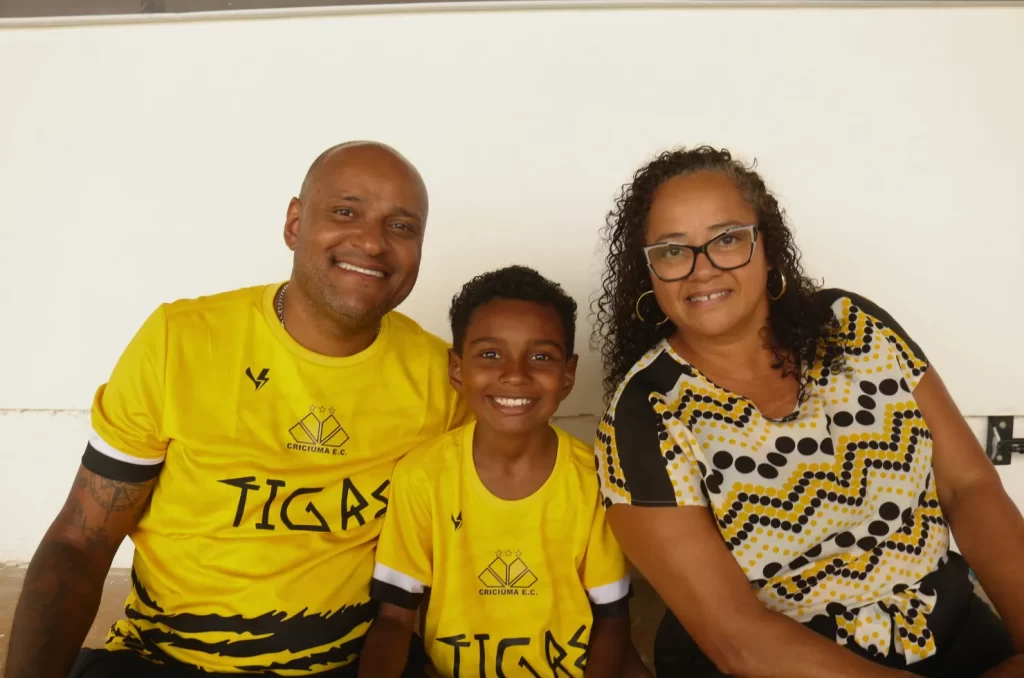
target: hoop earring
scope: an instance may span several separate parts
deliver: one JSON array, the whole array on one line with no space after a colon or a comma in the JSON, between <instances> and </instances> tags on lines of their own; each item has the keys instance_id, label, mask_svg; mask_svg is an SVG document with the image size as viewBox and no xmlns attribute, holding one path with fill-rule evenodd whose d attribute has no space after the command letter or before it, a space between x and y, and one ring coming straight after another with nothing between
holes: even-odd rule
<instances>
[{"instance_id":1,"label":"hoop earring","mask_svg":"<svg viewBox=\"0 0 1024 678\"><path fill-rule=\"evenodd\" d=\"M640 312L640 304L643 298L650 294L653 294L653 290L648 290L639 296L636 303L635 308L635 313L638 319L645 323L647 322ZM660 326L664 324L668 321L668 316L662 321L656 324L655 322L656 326Z\"/></svg>"},{"instance_id":2,"label":"hoop earring","mask_svg":"<svg viewBox=\"0 0 1024 678\"><path fill-rule=\"evenodd\" d=\"M785 293L787 289L787 279L785 275L776 269L781 280L781 288L778 294L774 296L768 291L768 296L770 300L775 301L779 300Z\"/></svg>"}]
</instances>

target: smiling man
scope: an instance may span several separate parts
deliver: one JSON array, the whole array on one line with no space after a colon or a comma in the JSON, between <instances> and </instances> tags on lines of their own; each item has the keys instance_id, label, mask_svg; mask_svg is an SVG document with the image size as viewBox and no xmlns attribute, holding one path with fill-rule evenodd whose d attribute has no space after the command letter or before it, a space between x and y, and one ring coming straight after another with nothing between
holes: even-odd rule
<instances>
[{"instance_id":1,"label":"smiling man","mask_svg":"<svg viewBox=\"0 0 1024 678\"><path fill-rule=\"evenodd\" d=\"M358 653L375 609L369 595L375 548L388 500L393 465L411 448L465 422L466 411L447 380L447 345L393 309L409 295L417 279L428 210L427 193L418 171L396 151L376 143L356 142L333 147L316 159L288 210L283 237L295 258L290 281L162 305L147 319L96 396L91 413L92 433L67 501L40 544L28 572L12 630L6 678L71 675L80 678L132 676L189 677L214 673L271 672L285 675L355 676ZM109 563L126 535L137 546L125 618L112 626L105 649L78 651L96 613Z\"/></svg>"}]
</instances>

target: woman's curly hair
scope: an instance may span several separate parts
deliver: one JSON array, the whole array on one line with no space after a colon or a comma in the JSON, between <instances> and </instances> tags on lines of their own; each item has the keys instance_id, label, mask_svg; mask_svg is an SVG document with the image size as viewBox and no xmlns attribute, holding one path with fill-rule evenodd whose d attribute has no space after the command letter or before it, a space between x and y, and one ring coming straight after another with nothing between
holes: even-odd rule
<instances>
[{"instance_id":1,"label":"woman's curly hair","mask_svg":"<svg viewBox=\"0 0 1024 678\"><path fill-rule=\"evenodd\" d=\"M769 264L786 277L786 294L770 302L769 332L765 337L776 358L775 368L797 377L800 383L800 401L805 399L811 377L806 373L817 358L832 371L845 369L843 342L836 319L828 304L815 303L815 293L820 287L804 273L797 248L778 202L757 172L734 159L728 150L702 146L663 152L636 172L631 183L624 186L602 232L608 246L602 282L602 292L593 305L594 317L593 344L600 348L605 372L604 384L606 399L610 399L634 364L661 339L673 334L676 327L669 321L658 327L651 318L654 304L644 323L635 314L637 298L652 287L643 251L646 223L655 192L664 182L676 176L702 171L717 171L732 179L756 213L759 236Z\"/></svg>"}]
</instances>

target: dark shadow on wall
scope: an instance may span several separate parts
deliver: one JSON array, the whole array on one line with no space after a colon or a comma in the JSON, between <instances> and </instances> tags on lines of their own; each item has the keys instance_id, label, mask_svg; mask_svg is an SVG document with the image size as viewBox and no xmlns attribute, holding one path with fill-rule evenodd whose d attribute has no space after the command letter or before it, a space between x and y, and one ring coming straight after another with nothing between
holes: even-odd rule
<instances>
[{"instance_id":1,"label":"dark shadow on wall","mask_svg":"<svg viewBox=\"0 0 1024 678\"><path fill-rule=\"evenodd\" d=\"M348 0L344 1L330 0L0 0L0 18L26 18L150 14L168 14L215 11L238 11L268 9L294 9L312 7L375 5L421 4L436 0ZM444 0L448 2L465 2L473 0Z\"/></svg>"}]
</instances>

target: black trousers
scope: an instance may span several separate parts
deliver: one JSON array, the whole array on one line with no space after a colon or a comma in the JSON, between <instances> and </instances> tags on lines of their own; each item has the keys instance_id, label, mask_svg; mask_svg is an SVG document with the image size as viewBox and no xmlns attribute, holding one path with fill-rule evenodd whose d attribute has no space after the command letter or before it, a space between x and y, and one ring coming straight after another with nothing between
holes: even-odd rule
<instances>
[{"instance_id":1,"label":"black trousers","mask_svg":"<svg viewBox=\"0 0 1024 678\"><path fill-rule=\"evenodd\" d=\"M67 678L208 678L211 674L183 664L157 664L130 650L113 651L86 648L81 651ZM415 633L411 639L409 657L402 678L421 678L425 676L426 657L422 639ZM358 670L358 662L343 667L315 675L319 678L357 678ZM218 674L234 676L265 675L277 675L270 672L259 674Z\"/></svg>"},{"instance_id":2,"label":"black trousers","mask_svg":"<svg viewBox=\"0 0 1024 678\"><path fill-rule=\"evenodd\" d=\"M975 678L1012 656L1014 652L1011 639L1003 623L986 603L972 592L962 610L949 642L943 644L936 655L908 666L903 666L902 657L893 654L881 660L870 656L858 646L848 646L850 651L881 664L931 678ZM657 678L693 677L698 678L721 678L725 677L704 654L671 612L667 612L658 629L655 640L654 659Z\"/></svg>"}]
</instances>

